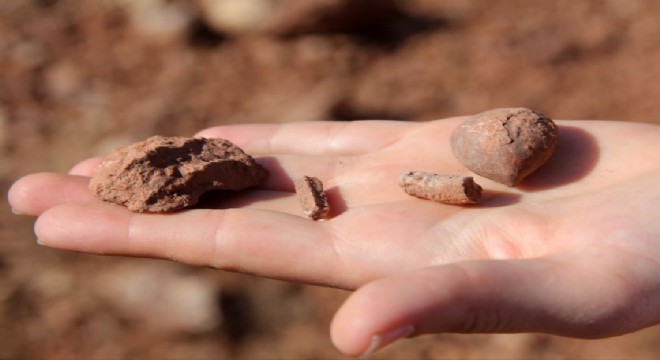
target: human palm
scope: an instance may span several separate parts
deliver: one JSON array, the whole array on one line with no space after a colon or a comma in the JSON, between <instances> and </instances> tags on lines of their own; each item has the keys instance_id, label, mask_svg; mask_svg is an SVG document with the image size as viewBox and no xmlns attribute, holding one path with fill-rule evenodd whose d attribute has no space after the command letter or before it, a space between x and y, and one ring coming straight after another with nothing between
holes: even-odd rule
<instances>
[{"instance_id":1,"label":"human palm","mask_svg":"<svg viewBox=\"0 0 660 360\"><path fill-rule=\"evenodd\" d=\"M342 306L333 323L333 338L341 351L357 355L413 333L450 331L465 332L505 332L534 331L581 337L601 337L631 331L660 322L660 150L660 126L611 122L561 122L558 149L549 162L515 189L476 176L476 180L485 188L484 201L478 206L450 206L410 197L396 185L399 172L413 170L452 174L470 174L451 154L448 136L462 119L456 118L423 123L372 121L345 123L328 122L275 125L242 125L213 128L202 132L202 136L227 138L243 148L269 169L270 176L260 188L231 195L214 193L203 201L202 208L170 214L138 214L93 198L86 185L99 159L91 159L76 166L70 175L42 173L21 178L10 190L10 202L17 212L39 216L35 230L41 242L48 246L95 253L156 257L291 280L359 290ZM328 221L314 222L304 217L293 192L293 180L304 175L316 176L324 182L332 209Z\"/></svg>"}]
</instances>

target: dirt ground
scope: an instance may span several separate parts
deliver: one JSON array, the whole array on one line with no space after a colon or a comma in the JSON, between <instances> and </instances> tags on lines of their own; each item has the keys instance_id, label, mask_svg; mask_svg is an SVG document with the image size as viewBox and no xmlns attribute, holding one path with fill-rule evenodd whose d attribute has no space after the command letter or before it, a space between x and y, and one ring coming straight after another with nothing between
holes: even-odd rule
<instances>
[{"instance_id":1,"label":"dirt ground","mask_svg":"<svg viewBox=\"0 0 660 360\"><path fill-rule=\"evenodd\" d=\"M178 1L156 0L0 0L0 185L2 196L0 218L0 359L205 359L342 358L329 341L329 319L348 292L289 283L147 259L115 258L63 252L39 247L32 232L33 219L11 215L5 193L15 178L34 171L64 171L80 160L154 134L187 136L205 127L225 123L379 119L424 120L474 113L501 106L526 106L560 119L614 119L660 123L656 105L660 95L660 2L649 0L548 1L322 0ZM380 353L373 358L549 359L570 358L654 358L660 354L660 327L620 337L590 341L531 334L509 335L436 335L404 341Z\"/></svg>"}]
</instances>

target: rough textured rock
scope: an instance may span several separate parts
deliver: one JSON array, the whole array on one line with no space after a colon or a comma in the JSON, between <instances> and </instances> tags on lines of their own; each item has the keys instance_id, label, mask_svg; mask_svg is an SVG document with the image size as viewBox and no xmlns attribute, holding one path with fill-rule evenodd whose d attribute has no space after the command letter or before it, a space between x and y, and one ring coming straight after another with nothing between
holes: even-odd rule
<instances>
[{"instance_id":1,"label":"rough textured rock","mask_svg":"<svg viewBox=\"0 0 660 360\"><path fill-rule=\"evenodd\" d=\"M266 176L268 172L249 155L227 140L217 139L154 136L144 141L115 149L100 165L90 184L91 191L101 199L128 207L131 211L144 212L161 212L174 211L196 204L202 194L210 190L240 190L259 184Z\"/></svg>"},{"instance_id":2,"label":"rough textured rock","mask_svg":"<svg viewBox=\"0 0 660 360\"><path fill-rule=\"evenodd\" d=\"M329 211L329 205L324 191L322 182L318 178L314 177L305 176L294 183L299 202L305 214L310 218L314 220L322 219L326 217Z\"/></svg>"},{"instance_id":3,"label":"rough textured rock","mask_svg":"<svg viewBox=\"0 0 660 360\"><path fill-rule=\"evenodd\" d=\"M477 203L481 200L482 188L474 182L473 178L453 175L444 175L433 173L414 171L402 172L399 177L399 184L407 194L417 197L442 203L456 205L473 204Z\"/></svg>"},{"instance_id":4,"label":"rough textured rock","mask_svg":"<svg viewBox=\"0 0 660 360\"><path fill-rule=\"evenodd\" d=\"M554 151L558 140L558 129L552 120L544 115L525 108L502 108L480 113L470 118L453 131L451 138L451 147L456 158L467 168L477 174L509 186L514 186L537 169L547 161Z\"/></svg>"}]
</instances>

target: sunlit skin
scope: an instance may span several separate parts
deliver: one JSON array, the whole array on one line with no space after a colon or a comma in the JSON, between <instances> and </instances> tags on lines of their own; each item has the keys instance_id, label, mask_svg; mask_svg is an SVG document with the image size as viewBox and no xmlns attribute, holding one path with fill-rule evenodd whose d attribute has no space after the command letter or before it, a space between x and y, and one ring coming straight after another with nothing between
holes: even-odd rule
<instances>
[{"instance_id":1,"label":"sunlit skin","mask_svg":"<svg viewBox=\"0 0 660 360\"><path fill-rule=\"evenodd\" d=\"M15 182L8 195L15 212L38 217L34 229L40 242L48 247L101 254L152 257L294 281L356 290L337 312L331 327L332 340L341 351L352 356L376 349L402 336L443 332L542 332L582 338L605 337L629 332L660 323L660 126L625 122L559 121L560 139L556 152L546 165L514 189L475 175L475 180L484 187L485 201L477 206L450 206L407 196L397 184L398 173L413 170L474 176L452 156L448 138L461 117L421 123L385 121L295 123L276 125L237 125L216 127L202 131L198 136L226 138L240 146L270 170L268 180L257 189L220 199L205 199L203 208L168 214L141 214L95 199L86 187L100 159L89 159L75 166L69 174L41 173L29 175ZM328 220L313 222L305 217L293 193L293 180L306 174L323 180L332 209Z\"/></svg>"}]
</instances>

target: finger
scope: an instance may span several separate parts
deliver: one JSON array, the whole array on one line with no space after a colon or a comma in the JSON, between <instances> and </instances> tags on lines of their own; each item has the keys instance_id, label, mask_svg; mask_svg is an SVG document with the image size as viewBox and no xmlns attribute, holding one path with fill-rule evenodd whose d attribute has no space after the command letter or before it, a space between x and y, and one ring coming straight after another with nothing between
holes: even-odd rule
<instances>
[{"instance_id":1,"label":"finger","mask_svg":"<svg viewBox=\"0 0 660 360\"><path fill-rule=\"evenodd\" d=\"M333 173L333 161L321 157L315 161L305 157L294 156L267 157L259 160L270 172L265 182L258 186L261 192L243 191L236 194L230 194L224 193L222 197L227 199L215 204L224 207L240 206L276 210L292 213L296 213L297 209L292 205L295 203L293 181L305 175L317 176L325 180L329 179ZM76 175L68 175L53 173L37 173L20 178L10 189L8 195L9 202L14 212L27 215L40 215L43 211L66 202L76 202L99 201L89 190L89 177ZM73 173L89 173L101 158L87 159L72 169Z\"/></svg>"},{"instance_id":2,"label":"finger","mask_svg":"<svg viewBox=\"0 0 660 360\"><path fill-rule=\"evenodd\" d=\"M193 210L170 214L154 214L132 213L121 207L103 203L93 204L83 204L69 203L50 209L42 214L35 225L35 231L42 244L56 248L101 254L152 257L179 261L190 264L210 266L222 269L239 271L271 277L314 283L332 283L334 279L332 269L337 266L337 260L326 224L282 213L260 210L235 209L223 210Z\"/></svg>"},{"instance_id":3,"label":"finger","mask_svg":"<svg viewBox=\"0 0 660 360\"><path fill-rule=\"evenodd\" d=\"M265 156L257 157L256 161L268 169L269 175L264 182L259 187L263 189L282 191L293 191L293 182L297 179L303 176L310 175L326 179L330 178L333 174L335 168L340 168L348 162L348 160L342 160L330 157L309 156L281 155L279 156ZM89 177L93 176L99 164L104 160L101 156L84 160L73 167L69 172L70 175L85 176Z\"/></svg>"},{"instance_id":4,"label":"finger","mask_svg":"<svg viewBox=\"0 0 660 360\"><path fill-rule=\"evenodd\" d=\"M88 187L89 181L88 177L66 175L53 173L38 173L29 175L19 180L10 188L8 196L10 205L17 214L36 216L53 207L69 202L96 202L100 201L90 191ZM277 211L297 215L302 215L302 211L294 193L290 192L267 190L251 190L236 192L232 191L218 192L209 192L202 197L200 203L195 207L209 209L250 208Z\"/></svg>"},{"instance_id":5,"label":"finger","mask_svg":"<svg viewBox=\"0 0 660 360\"><path fill-rule=\"evenodd\" d=\"M93 157L95 158L90 158L82 161L75 165L68 173L71 175L75 175L91 177L93 176L99 164L103 161L103 157Z\"/></svg>"},{"instance_id":6,"label":"finger","mask_svg":"<svg viewBox=\"0 0 660 360\"><path fill-rule=\"evenodd\" d=\"M640 324L622 311L632 305L635 296L612 280L601 273L577 273L564 263L539 259L503 261L476 261L426 268L372 282L355 292L340 309L333 320L331 332L334 343L342 351L351 355L368 354L398 339L415 334L448 332L477 333L543 332L575 337L603 337L634 330ZM645 301L640 297L637 302Z\"/></svg>"},{"instance_id":7,"label":"finger","mask_svg":"<svg viewBox=\"0 0 660 360\"><path fill-rule=\"evenodd\" d=\"M325 121L277 124L232 125L215 127L201 131L195 136L228 139L252 155L273 154L344 155L355 155L377 150L395 142L407 131L415 126L411 123L392 121L374 121L338 122Z\"/></svg>"},{"instance_id":8,"label":"finger","mask_svg":"<svg viewBox=\"0 0 660 360\"><path fill-rule=\"evenodd\" d=\"M283 174L283 162L290 166L286 166L294 176L304 173L318 173L319 171L314 169L321 169L325 172L333 162L337 162L335 158L327 157L316 157L308 156L300 157L282 155L278 156L256 156L255 159L261 164L266 167L272 172L276 174ZM94 157L82 161L72 167L67 174L92 177L100 163L103 161L104 157ZM279 188L282 180L280 179L272 183L272 186ZM284 181L285 186L291 187L291 181ZM300 170L305 168L309 170L306 172Z\"/></svg>"},{"instance_id":9,"label":"finger","mask_svg":"<svg viewBox=\"0 0 660 360\"><path fill-rule=\"evenodd\" d=\"M331 122L321 122L294 123L284 124L259 124L218 126L201 131L195 136L214 138L224 138L233 142L252 155L267 155L293 153L299 153L313 155L346 155L362 153L379 149L394 142L410 128L412 124L403 122L389 121ZM82 161L74 166L68 173L72 175L92 176L96 168L104 157L94 157Z\"/></svg>"},{"instance_id":10,"label":"finger","mask_svg":"<svg viewBox=\"0 0 660 360\"><path fill-rule=\"evenodd\" d=\"M54 206L67 202L79 202L92 201L95 199L88 188L89 178L80 176L73 176L51 173L36 173L24 177L15 182L10 189L8 193L8 199L12 208L16 213L35 216Z\"/></svg>"}]
</instances>

